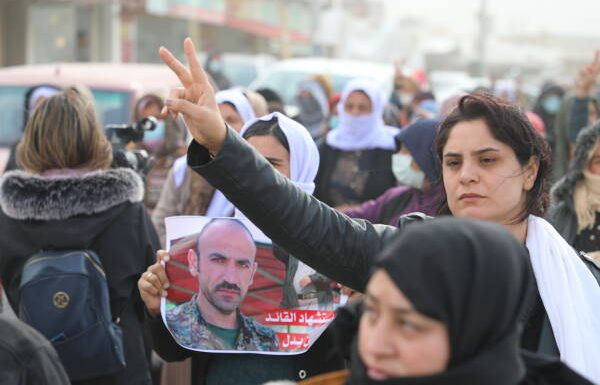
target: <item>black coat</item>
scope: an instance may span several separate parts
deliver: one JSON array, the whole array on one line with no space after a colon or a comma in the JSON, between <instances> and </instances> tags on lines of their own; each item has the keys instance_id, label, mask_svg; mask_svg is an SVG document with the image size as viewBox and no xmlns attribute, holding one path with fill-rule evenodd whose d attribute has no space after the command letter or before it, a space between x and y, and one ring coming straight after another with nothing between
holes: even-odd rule
<instances>
[{"instance_id":1,"label":"black coat","mask_svg":"<svg viewBox=\"0 0 600 385\"><path fill-rule=\"evenodd\" d=\"M28 325L16 319L0 314L0 384L25 385L69 385L69 380L57 355L51 344L38 332Z\"/></svg>"},{"instance_id":2,"label":"black coat","mask_svg":"<svg viewBox=\"0 0 600 385\"><path fill-rule=\"evenodd\" d=\"M158 238L142 203L143 187L141 179L130 169L118 169L92 173L77 177L45 178L17 171L4 174L0 183L0 276L12 307L18 310L19 302L18 291L23 265L30 256L42 249L75 249L90 248L99 255L107 277L113 319L119 317L123 333L125 356L128 367L114 376L100 379L93 383L110 384L150 384L148 358L149 350L143 340L143 328L144 308L137 287L137 279L155 259L155 252L159 245Z\"/></svg>"},{"instance_id":3,"label":"black coat","mask_svg":"<svg viewBox=\"0 0 600 385\"><path fill-rule=\"evenodd\" d=\"M364 293L375 258L401 229L407 218L401 220L398 227L374 224L364 220L349 218L297 188L291 182L274 171L270 165L232 131L228 130L222 149L213 160L204 147L193 141L188 150L188 164L218 189L274 242L322 274L336 281ZM540 345L549 346L548 353L555 344L551 329L545 336L546 341L541 341L545 312L538 293L535 289L531 294L531 304L525 320L525 346L534 350Z\"/></svg>"},{"instance_id":4,"label":"black coat","mask_svg":"<svg viewBox=\"0 0 600 385\"><path fill-rule=\"evenodd\" d=\"M575 246L577 240L579 224L575 207L574 194L577 183L584 179L583 171L587 168L590 153L595 150L596 144L600 138L600 124L596 124L582 130L577 138L576 147L567 172L552 188L552 204L547 215L548 220L571 246ZM599 283L600 281L600 269L593 261L590 257L585 254L580 254L582 259L590 269Z\"/></svg>"},{"instance_id":5,"label":"black coat","mask_svg":"<svg viewBox=\"0 0 600 385\"><path fill-rule=\"evenodd\" d=\"M397 184L391 168L391 157L395 151L376 148L376 149L363 150L362 158L369 166L369 174L366 180L363 195L357 198L361 202L377 198L387 190ZM320 166L315 181L316 187L314 196L323 202L330 205L332 204L332 199L329 192L331 178L339 158L343 151L332 147L323 142L319 145L320 159Z\"/></svg>"}]
</instances>

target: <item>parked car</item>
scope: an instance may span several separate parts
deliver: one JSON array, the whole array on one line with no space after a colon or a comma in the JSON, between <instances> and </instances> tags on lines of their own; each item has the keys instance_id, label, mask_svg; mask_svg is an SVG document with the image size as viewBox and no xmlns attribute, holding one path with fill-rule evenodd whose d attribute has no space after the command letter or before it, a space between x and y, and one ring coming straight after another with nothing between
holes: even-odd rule
<instances>
[{"instance_id":1,"label":"parked car","mask_svg":"<svg viewBox=\"0 0 600 385\"><path fill-rule=\"evenodd\" d=\"M165 65L153 64L81 63L57 63L0 68L0 146L9 146L19 140L22 135L24 95L29 87L43 83L64 86L79 84L89 87L93 94L100 121L103 125L125 123L130 122L134 102L142 95L149 92L155 92L166 96L169 89L179 85L178 79Z\"/></svg>"},{"instance_id":2,"label":"parked car","mask_svg":"<svg viewBox=\"0 0 600 385\"><path fill-rule=\"evenodd\" d=\"M295 98L299 84L313 75L318 74L330 75L336 93L341 91L346 82L355 77L370 77L377 81L388 96L392 90L394 69L391 64L383 64L374 62L320 58L298 58L285 60L273 64L264 75L255 80L250 86L251 90L266 87L270 88L279 93L286 105L296 106Z\"/></svg>"}]
</instances>

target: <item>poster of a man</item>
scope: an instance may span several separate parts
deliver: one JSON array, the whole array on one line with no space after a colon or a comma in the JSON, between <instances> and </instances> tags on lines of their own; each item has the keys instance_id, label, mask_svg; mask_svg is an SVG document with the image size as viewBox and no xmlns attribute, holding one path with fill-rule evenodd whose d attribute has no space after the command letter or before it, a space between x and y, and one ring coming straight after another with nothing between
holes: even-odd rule
<instances>
[{"instance_id":1,"label":"poster of a man","mask_svg":"<svg viewBox=\"0 0 600 385\"><path fill-rule=\"evenodd\" d=\"M198 290L191 299L170 309L165 312L167 326L177 341L183 346L197 349L212 350L275 351L279 348L276 333L271 329L261 324L254 319L241 313L240 306L252 283L257 269L256 254L257 250L252 234L241 221L229 218L217 218L209 221L198 234L195 248L188 251L187 258L189 273L198 281Z\"/></svg>"}]
</instances>

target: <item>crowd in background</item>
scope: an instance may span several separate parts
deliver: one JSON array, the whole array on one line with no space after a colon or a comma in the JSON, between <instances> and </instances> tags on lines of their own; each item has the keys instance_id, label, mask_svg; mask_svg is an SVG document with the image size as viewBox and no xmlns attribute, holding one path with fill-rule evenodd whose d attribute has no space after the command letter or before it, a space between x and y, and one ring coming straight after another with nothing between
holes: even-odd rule
<instances>
[{"instance_id":1,"label":"crowd in background","mask_svg":"<svg viewBox=\"0 0 600 385\"><path fill-rule=\"evenodd\" d=\"M371 383L442 384L582 384L600 382L599 335L585 335L600 330L599 284L600 272L600 50L568 87L548 80L534 100L524 94L518 82L496 81L487 89L466 90L439 101L429 87L426 74L397 67L390 96L369 75L351 80L336 94L329 78L321 74L305 79L296 90L297 111L291 117L276 90L227 88L214 92L216 112L228 128L222 152L237 150L230 163L273 189L272 204L281 217L262 218L251 206L262 198L250 188L245 203L236 192L246 180L222 191L202 171L199 136L188 111L179 113L167 95L145 94L135 101L131 122L154 116L157 127L123 149L149 153L147 168L137 171L111 167L115 152L99 125L90 91L78 85L64 89L47 83L32 87L25 96L23 138L14 147L0 183L0 279L8 302L1 305L19 313L21 272L28 257L45 248L90 248L99 255L107 277L111 311L122 329L126 366L121 371L71 383L102 384L259 384L275 380L301 381L332 372L322 383ZM144 275L157 270L156 251L165 248L165 218L174 215L247 216L281 247L287 264L317 279L339 282L337 290L352 294L350 306L339 311L338 319L308 352L296 357L194 353L175 345L154 306L160 293ZM53 348L38 332L5 315L0 315L0 353L1 378L13 383L69 383ZM464 194L453 201L456 187L487 183L496 207L516 206L487 216L459 205L482 197ZM269 159L255 137L274 137L288 168L272 160L274 175L253 169L244 142ZM311 212L324 235L273 230L293 221L300 229L307 219L285 205ZM432 345L411 343L411 332L431 330ZM27 382L11 382L9 365L23 369ZM393 308L403 304L413 313L400 321ZM221 74L212 74L213 86L228 84ZM463 217L430 221L424 218L441 215ZM502 226L470 222L463 218L485 220ZM293 181L291 185L280 183L279 174ZM384 341L386 332L397 346ZM546 357L559 357L567 366ZM570 259L564 266L556 260Z\"/></svg>"}]
</instances>

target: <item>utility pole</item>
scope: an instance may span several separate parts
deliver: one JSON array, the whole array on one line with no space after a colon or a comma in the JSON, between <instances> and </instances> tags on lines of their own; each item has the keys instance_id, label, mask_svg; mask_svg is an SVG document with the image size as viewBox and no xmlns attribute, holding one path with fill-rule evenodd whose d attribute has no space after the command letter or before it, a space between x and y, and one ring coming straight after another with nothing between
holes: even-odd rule
<instances>
[{"instance_id":1,"label":"utility pole","mask_svg":"<svg viewBox=\"0 0 600 385\"><path fill-rule=\"evenodd\" d=\"M288 28L288 23L287 0L279 0L279 8L280 30L280 58L285 59L290 57L290 40Z\"/></svg>"},{"instance_id":2,"label":"utility pole","mask_svg":"<svg viewBox=\"0 0 600 385\"><path fill-rule=\"evenodd\" d=\"M491 31L491 18L488 13L488 5L487 0L480 0L480 8L477 15L478 21L479 32L476 39L476 53L477 57L476 62L475 74L479 76L485 76L487 71L486 66L486 59L488 39Z\"/></svg>"},{"instance_id":3,"label":"utility pole","mask_svg":"<svg viewBox=\"0 0 600 385\"><path fill-rule=\"evenodd\" d=\"M321 45L319 33L320 31L320 0L312 0L311 16L312 20L311 43L311 51L314 56L319 56L322 54L321 49Z\"/></svg>"}]
</instances>

